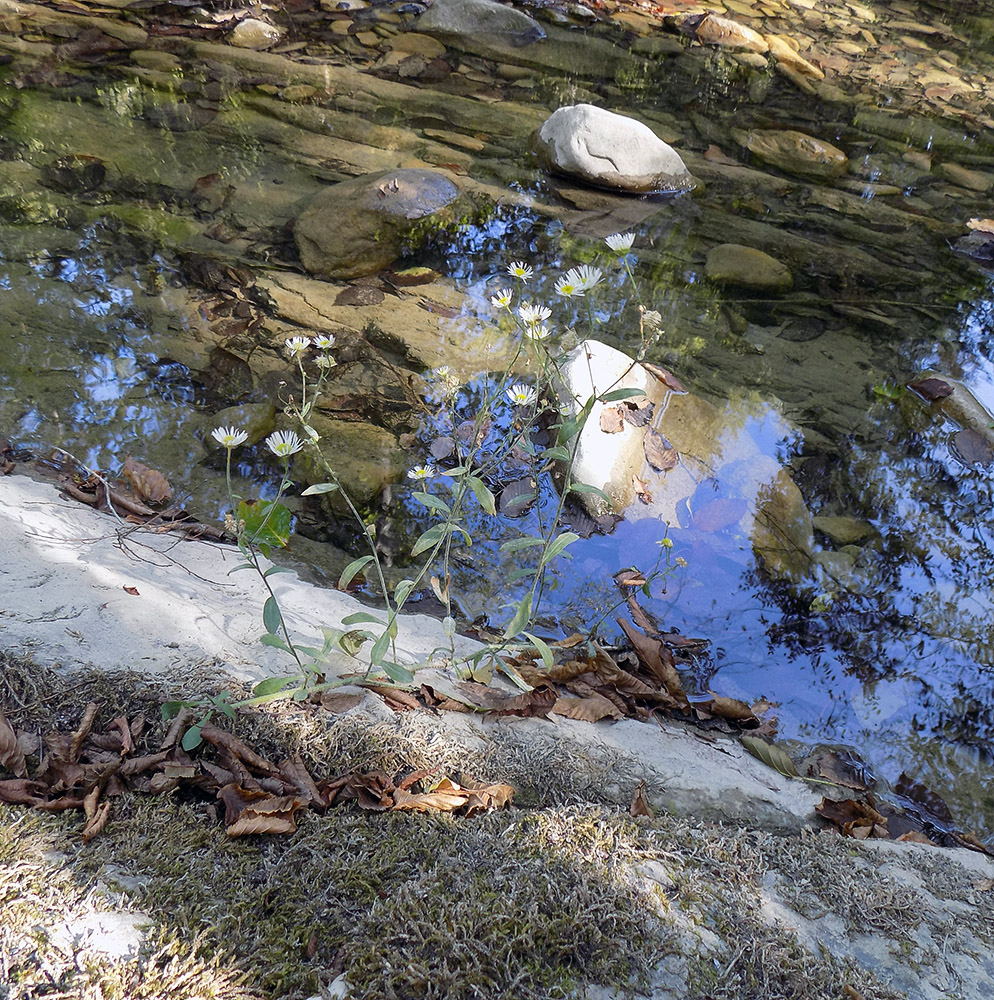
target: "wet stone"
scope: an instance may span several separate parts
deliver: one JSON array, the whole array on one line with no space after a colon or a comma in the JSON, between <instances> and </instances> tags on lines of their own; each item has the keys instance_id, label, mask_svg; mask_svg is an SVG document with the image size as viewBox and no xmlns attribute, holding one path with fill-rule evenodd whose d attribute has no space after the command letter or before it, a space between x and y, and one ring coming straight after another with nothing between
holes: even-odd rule
<instances>
[{"instance_id":1,"label":"wet stone","mask_svg":"<svg viewBox=\"0 0 994 1000\"><path fill-rule=\"evenodd\" d=\"M437 0L416 22L419 31L444 37L502 41L517 46L529 45L545 38L545 32L536 20L512 8L489 0Z\"/></svg>"},{"instance_id":2,"label":"wet stone","mask_svg":"<svg viewBox=\"0 0 994 1000\"><path fill-rule=\"evenodd\" d=\"M754 248L737 244L723 244L712 249L707 256L705 271L707 278L717 284L767 291L781 291L789 289L793 283L791 272L784 264L764 252Z\"/></svg>"},{"instance_id":3,"label":"wet stone","mask_svg":"<svg viewBox=\"0 0 994 1000\"><path fill-rule=\"evenodd\" d=\"M266 49L277 43L283 36L284 32L276 26L266 21L254 18L248 18L239 22L232 31L228 40L234 45L238 47L256 50Z\"/></svg>"},{"instance_id":4,"label":"wet stone","mask_svg":"<svg viewBox=\"0 0 994 1000\"><path fill-rule=\"evenodd\" d=\"M295 222L294 235L305 268L312 273L328 278L351 278L374 274L402 256L405 244L418 226L444 227L473 207L455 181L441 172L418 169L400 169L363 176L331 186L318 193Z\"/></svg>"},{"instance_id":5,"label":"wet stone","mask_svg":"<svg viewBox=\"0 0 994 1000\"><path fill-rule=\"evenodd\" d=\"M81 193L95 190L104 182L106 175L106 167L100 159L94 156L83 154L71 154L58 159L41 168L41 180L47 186L66 193Z\"/></svg>"},{"instance_id":6,"label":"wet stone","mask_svg":"<svg viewBox=\"0 0 994 1000\"><path fill-rule=\"evenodd\" d=\"M542 164L552 172L577 178L595 186L637 193L686 191L698 186L678 153L640 121L587 104L558 108L535 134L534 143Z\"/></svg>"},{"instance_id":7,"label":"wet stone","mask_svg":"<svg viewBox=\"0 0 994 1000\"><path fill-rule=\"evenodd\" d=\"M844 152L826 141L794 130L756 130L748 132L734 128L731 135L755 156L764 162L790 173L821 180L830 180L847 172L849 162Z\"/></svg>"}]
</instances>

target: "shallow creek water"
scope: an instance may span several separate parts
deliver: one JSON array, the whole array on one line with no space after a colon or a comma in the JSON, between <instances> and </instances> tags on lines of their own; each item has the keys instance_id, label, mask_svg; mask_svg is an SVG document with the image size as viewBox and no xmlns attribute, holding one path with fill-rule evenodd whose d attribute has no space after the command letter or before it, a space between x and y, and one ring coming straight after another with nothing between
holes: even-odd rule
<instances>
[{"instance_id":1,"label":"shallow creek water","mask_svg":"<svg viewBox=\"0 0 994 1000\"><path fill-rule=\"evenodd\" d=\"M597 258L604 235L632 228L643 301L663 315L662 333L647 355L721 410L729 434L746 433L793 476L811 513L823 518L816 545L834 574L773 580L733 525L701 523L692 513L731 486L707 481L668 527L677 553L689 562L647 606L671 627L709 639L712 649L688 683L736 697L777 701L780 738L854 748L885 786L918 781L949 801L957 824L994 836L994 612L990 464L968 460L952 441L964 425L901 386L928 370L963 381L994 411L993 296L988 272L949 245L989 214L994 171L992 20L983 6L913 4L727 3L729 17L792 37L828 77L816 87L778 72L773 60L700 45L629 8L604 7L590 25L554 6L530 10L550 32L543 44L503 50L482 38L412 49L422 63L399 60L391 41L416 29L417 5L386 4L326 10L301 0L284 49L259 58L225 44L223 17L212 7L166 31L153 3L98 23L8 2L2 9L0 118L0 436L39 453L60 446L91 467L116 470L128 453L165 473L190 508L210 518L224 509L223 463L204 441L211 416L231 404L272 402L287 371L278 350L284 336L308 330L307 296L292 283L303 272L287 226L321 185L413 160L452 169L500 204L453 234L441 234L403 263L433 266L445 277L379 309L325 309L324 318L372 341L378 354L343 344L339 422L376 429L348 447L381 453L378 516L384 548L397 554L425 525L402 474L432 441L399 392L383 389L384 360L416 375L449 361L463 376L479 369L492 324L488 302L509 259L526 259L538 272L532 295L549 300L561 268ZM639 117L677 147L706 189L692 197L635 200L545 177L529 156L527 135L553 107L585 100ZM580 541L547 590L547 633L589 626L618 600L610 577L622 566L645 565L666 527L636 511L609 533ZM475 546L460 556L453 585L466 619L495 611L514 563L496 547L520 522L478 520ZM849 172L826 182L752 158L737 135L789 127L823 138L847 152ZM795 281L787 293L721 286L707 279L706 253L722 242L756 247L786 263ZM335 579L355 542L349 528L304 505L291 552L317 580ZM638 348L636 303L616 270L597 297L594 335L629 352ZM244 494L271 490L274 471L258 447L241 453L236 485ZM439 343L403 348L423 294L439 319ZM79 154L95 158L60 174L54 161ZM355 75L321 82L321 66ZM585 322L558 311L557 329Z\"/></svg>"}]
</instances>

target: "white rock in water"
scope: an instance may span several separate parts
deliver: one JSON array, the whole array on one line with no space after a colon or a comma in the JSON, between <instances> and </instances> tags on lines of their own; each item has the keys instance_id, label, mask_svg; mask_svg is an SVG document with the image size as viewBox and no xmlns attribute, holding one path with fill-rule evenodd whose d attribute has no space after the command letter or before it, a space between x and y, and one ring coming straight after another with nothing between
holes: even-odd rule
<instances>
[{"instance_id":1,"label":"white rock in water","mask_svg":"<svg viewBox=\"0 0 994 1000\"><path fill-rule=\"evenodd\" d=\"M276 26L268 22L253 18L249 18L241 21L236 25L229 37L230 42L235 46L257 50L266 49L277 43L283 36L284 32Z\"/></svg>"},{"instance_id":2,"label":"white rock in water","mask_svg":"<svg viewBox=\"0 0 994 1000\"><path fill-rule=\"evenodd\" d=\"M639 193L692 190L697 184L677 152L659 138L645 125L633 119L587 104L562 107L554 112L536 133L535 145L544 166L551 171L580 179L595 186Z\"/></svg>"}]
</instances>

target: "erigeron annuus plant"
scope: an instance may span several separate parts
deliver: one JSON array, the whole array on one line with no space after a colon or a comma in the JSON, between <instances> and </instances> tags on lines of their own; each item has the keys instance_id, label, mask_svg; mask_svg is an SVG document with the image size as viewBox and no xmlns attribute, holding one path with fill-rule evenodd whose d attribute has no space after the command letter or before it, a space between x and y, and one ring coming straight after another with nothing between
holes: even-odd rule
<instances>
[{"instance_id":1,"label":"erigeron annuus plant","mask_svg":"<svg viewBox=\"0 0 994 1000\"><path fill-rule=\"evenodd\" d=\"M561 527L570 493L604 493L572 478L580 436L595 403L618 401L642 394L639 390L618 389L590 398L575 412L558 404L555 386L560 385L558 361L548 349L553 309L527 295L534 268L517 260L504 269L512 287L496 287L489 300L504 325L515 332L515 348L502 373L483 377L475 416L461 435L452 435L453 450L445 467L426 461L412 467L407 474L413 496L435 520L411 546L412 572L390 588L372 525L366 523L325 454L310 420L334 363L334 337L291 337L284 346L299 375L299 399L292 395L285 409L296 430L274 432L265 443L284 466L276 499L249 504L232 495L230 472L232 451L247 439L237 427L215 430L214 439L226 449L227 480L233 513L226 518L245 559L236 569L254 569L269 593L263 607L264 643L286 651L297 662L295 675L261 681L247 701L220 705L214 700L196 705L206 714L285 697L304 698L316 691L342 683L323 676L326 659L337 649L356 656L366 647L367 682L411 683L414 671L397 659L398 616L411 594L429 585L445 609L444 625L450 648L441 651L463 675L473 676L484 658L524 686L497 654L522 642L536 650L547 667L553 665L550 644L532 631L550 568L580 536ZM325 473L325 481L307 487L301 496L338 492L362 533L367 552L357 556L341 571L340 589L370 567L385 607L380 614L360 611L343 619L342 628L326 628L319 646L295 642L269 579L282 569L260 562L290 538L290 511L281 501L292 487L288 462L302 448L310 449ZM466 517L474 502L488 518L498 516L495 496L488 485L511 454L527 457L534 479L557 472L558 498L550 519L537 510L539 533L509 539L501 545L502 552L532 556L532 564L512 571L508 583L527 581L518 600L509 606L500 639L462 663L455 658L453 599L450 590L452 558L458 546L474 544ZM596 323L591 300L606 276L601 268L586 264L567 269L554 283L556 297L585 305L591 331ZM439 418L454 423L460 383L444 365L429 377L424 394ZM608 236L607 245L638 298L638 288L628 260L634 234ZM641 357L660 317L639 305ZM666 539L643 589L647 594L653 579L672 570ZM517 370L524 356L536 374L529 382ZM540 448L532 439L541 426L550 443Z\"/></svg>"}]
</instances>

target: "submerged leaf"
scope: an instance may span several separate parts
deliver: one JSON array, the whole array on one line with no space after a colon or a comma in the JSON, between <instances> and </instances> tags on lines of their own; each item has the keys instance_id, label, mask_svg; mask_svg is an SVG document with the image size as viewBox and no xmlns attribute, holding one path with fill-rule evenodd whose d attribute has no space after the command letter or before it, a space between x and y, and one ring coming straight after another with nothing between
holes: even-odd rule
<instances>
[{"instance_id":1,"label":"submerged leaf","mask_svg":"<svg viewBox=\"0 0 994 1000\"><path fill-rule=\"evenodd\" d=\"M661 472L666 472L676 467L679 461L679 454L662 435L655 431L648 429L643 442L643 446L646 459L652 467Z\"/></svg>"},{"instance_id":2,"label":"submerged leaf","mask_svg":"<svg viewBox=\"0 0 994 1000\"><path fill-rule=\"evenodd\" d=\"M169 499L172 494L171 486L163 474L144 465L129 456L123 464L121 474L134 488L141 499L149 503L159 503Z\"/></svg>"}]
</instances>

